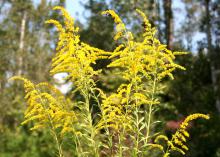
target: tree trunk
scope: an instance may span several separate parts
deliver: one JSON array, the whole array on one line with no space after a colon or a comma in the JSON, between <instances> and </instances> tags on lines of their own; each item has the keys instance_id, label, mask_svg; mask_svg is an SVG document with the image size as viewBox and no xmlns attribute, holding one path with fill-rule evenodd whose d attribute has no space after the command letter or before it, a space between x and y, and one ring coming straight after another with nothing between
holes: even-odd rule
<instances>
[{"instance_id":1,"label":"tree trunk","mask_svg":"<svg viewBox=\"0 0 220 157\"><path fill-rule=\"evenodd\" d=\"M163 18L161 18L160 14L161 16L161 6L160 8L161 1L158 1L156 0L156 4L157 16L158 24L157 22L158 36L158 37L161 42L163 38L163 34L162 31L163 33L162 27L163 23L162 19L163 20Z\"/></svg>"},{"instance_id":2,"label":"tree trunk","mask_svg":"<svg viewBox=\"0 0 220 157\"><path fill-rule=\"evenodd\" d=\"M172 4L172 0L164 0L163 2L164 10L164 14L165 20L164 18L165 22L164 20L165 26L165 36L167 47L170 49L172 49L173 45L173 19Z\"/></svg>"},{"instance_id":3,"label":"tree trunk","mask_svg":"<svg viewBox=\"0 0 220 157\"><path fill-rule=\"evenodd\" d=\"M20 36L19 47L19 51L20 53L18 57L18 75L22 75L23 71L23 57L24 53L23 55L24 51L23 53L24 48L24 44L25 28L27 15L26 12L24 12L21 23Z\"/></svg>"},{"instance_id":4,"label":"tree trunk","mask_svg":"<svg viewBox=\"0 0 220 157\"><path fill-rule=\"evenodd\" d=\"M212 45L212 36L211 32L212 28L211 22L210 11L210 2L212 1L208 0L205 0L205 4L206 18L206 29L207 43L208 55L209 55L211 70L211 75L213 87L215 95L216 102L215 103L216 107L219 113L220 111L220 100L218 95L217 94L218 90L218 86L217 79L218 69L216 69L215 64L215 56L214 51Z\"/></svg>"}]
</instances>

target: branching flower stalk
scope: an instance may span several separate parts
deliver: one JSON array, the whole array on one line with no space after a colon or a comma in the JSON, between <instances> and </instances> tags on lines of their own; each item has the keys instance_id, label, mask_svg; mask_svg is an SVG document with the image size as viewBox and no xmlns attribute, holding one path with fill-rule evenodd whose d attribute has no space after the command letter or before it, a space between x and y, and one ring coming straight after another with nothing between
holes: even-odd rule
<instances>
[{"instance_id":1,"label":"branching flower stalk","mask_svg":"<svg viewBox=\"0 0 220 157\"><path fill-rule=\"evenodd\" d=\"M148 116L147 120L147 124L146 139L145 143L147 146L148 142L148 141L150 133L150 129L151 123L152 114L153 108L152 110L153 105L152 101L153 102L155 98L156 89L157 81L157 67L155 67L155 71L153 75L153 83L152 90L151 99L151 103L149 105Z\"/></svg>"},{"instance_id":2,"label":"branching flower stalk","mask_svg":"<svg viewBox=\"0 0 220 157\"><path fill-rule=\"evenodd\" d=\"M149 104L149 108L147 118L146 128L147 126L146 132L146 136L145 145L147 145L149 140L147 140L151 137L149 136L150 134L151 120L152 116L152 112L153 108L152 110L152 104ZM151 100L155 99L154 98L155 92L156 83L156 80L154 78L153 87Z\"/></svg>"},{"instance_id":3,"label":"branching flower stalk","mask_svg":"<svg viewBox=\"0 0 220 157\"><path fill-rule=\"evenodd\" d=\"M56 142L59 155L59 157L63 157L63 152L60 140L59 139L54 126L53 123L53 122L51 117L48 113L47 116L49 120L50 128L52 129L50 129L54 138ZM46 109L45 102L41 99L43 98L40 98L40 100L44 109L45 111ZM36 93L39 94L41 93Z\"/></svg>"},{"instance_id":4,"label":"branching flower stalk","mask_svg":"<svg viewBox=\"0 0 220 157\"><path fill-rule=\"evenodd\" d=\"M59 155L59 157L63 157L63 153L60 139L63 135L64 134L68 132L74 132L74 129L69 127L73 125L73 121L77 120L76 119L75 114L73 111L66 110L69 106L68 102L65 102L64 98L60 94L55 88L46 83L40 83L36 85L24 78L15 76L10 79L13 80L22 80L24 83L24 85L26 93L25 99L27 99L28 107L25 113L25 116L26 120L21 124L23 125L31 121L35 121L35 126L31 128L31 130L35 130L45 128L45 127L49 128L56 142ZM51 90L51 94L44 92L44 88L47 88ZM62 128L61 132L60 133L60 137L58 136L57 132L57 128ZM53 95L55 96L56 95L60 97L54 98Z\"/></svg>"},{"instance_id":5,"label":"branching flower stalk","mask_svg":"<svg viewBox=\"0 0 220 157\"><path fill-rule=\"evenodd\" d=\"M123 22L114 11L110 10L104 12L104 14L108 14L112 16L116 24L116 34L114 39L126 39L127 42L118 46L109 58L117 58L107 67L120 67L125 70L121 72L126 81L129 83L121 86L120 86L118 91L124 87L128 89L128 87L132 87L129 92L130 97L124 98L130 104L127 104L126 113L131 114L126 116L132 116L133 122L132 130L136 134L133 138L135 142L134 152L137 156L140 151L139 145L140 143L139 136L142 135L141 131L139 127L141 125L141 121L139 121L139 114L140 106L145 104L149 106L148 116L147 121L146 136L146 144L148 143L148 139L150 134L150 126L152 114L152 105L160 103L155 100L156 85L160 82L159 81L168 75L172 78L173 77L171 72L177 68L184 70L182 66L175 64L173 61L175 58L171 51L166 49L166 45L162 45L155 37L156 29L151 27L151 25L144 14L139 10L136 11L142 16L145 29L143 36L144 38L143 42L136 42L133 40L133 36L131 32L127 31ZM151 82L153 77L153 84L152 88L150 92L151 97L148 96L141 87L143 87L146 82ZM124 129L122 129L122 133L124 133Z\"/></svg>"},{"instance_id":6,"label":"branching flower stalk","mask_svg":"<svg viewBox=\"0 0 220 157\"><path fill-rule=\"evenodd\" d=\"M126 46L128 50L127 51L128 54L131 54L131 59L132 63L134 61L134 57L132 53L132 48L131 44L133 43L133 37L131 32L127 31L123 22L122 21L114 11L110 10L103 12L103 14L108 14L112 16L116 24L116 34L114 38L116 40L120 40L118 39L124 38L126 42L125 42L124 46L125 45L128 45ZM133 91L133 87L135 91L136 94L137 92L137 83L136 78L137 72L135 71L133 72L131 72L130 76L131 76L128 80L130 81L126 88L127 88L126 93L126 106L129 106L130 101L131 91ZM119 139L119 156L123 156L123 147L126 147L123 145L123 141L126 135L125 130L127 129L124 127L122 127L122 131L120 132L118 137ZM135 105L135 110L134 117L135 115L135 120L136 132L138 132L139 128L139 107L137 104L137 100L135 97L134 107ZM136 135L135 150L135 155L138 155L138 152L139 134ZM130 115L127 114L131 111L126 110L125 115L126 117ZM120 45L117 49L116 47L116 51L122 47L123 45ZM113 55L111 57L115 55L114 52ZM122 73L123 75L123 72Z\"/></svg>"},{"instance_id":7,"label":"branching flower stalk","mask_svg":"<svg viewBox=\"0 0 220 157\"><path fill-rule=\"evenodd\" d=\"M105 125L105 126L109 125L107 124L107 120L104 118L106 117L102 115L104 115L100 102L100 100L101 98L106 99L107 96L105 95L101 89L97 88L92 88L91 91L92 95L91 93L93 99L97 102L97 104L100 109L100 117L103 117L105 120L104 119ZM112 156L114 154L113 151L114 148L112 147L114 146L113 143L113 135L111 135L110 129L111 128L107 127L102 128L105 130L105 133L107 137L107 143L108 143L107 147L105 146L102 147L110 149L110 155ZM96 124L95 129L94 133L95 132L96 133L100 131L100 129ZM97 96L96 92L100 93ZM106 141L105 139L104 141Z\"/></svg>"},{"instance_id":8,"label":"branching flower stalk","mask_svg":"<svg viewBox=\"0 0 220 157\"><path fill-rule=\"evenodd\" d=\"M95 157L98 157L99 155L98 149L100 149L96 146L98 146L96 142L95 135L96 135L95 131L95 127L93 125L93 121L92 112L93 112L90 108L90 97L89 90L88 89L82 90L83 95L85 99L86 113L87 116L88 114L88 122L89 128L86 129L89 129L89 134L91 134L90 137L92 140L91 140L93 148L93 151L95 151L91 154L95 154Z\"/></svg>"},{"instance_id":9,"label":"branching flower stalk","mask_svg":"<svg viewBox=\"0 0 220 157\"><path fill-rule=\"evenodd\" d=\"M177 69L185 70L185 68L175 63L176 56L186 54L186 52L172 52L156 38L156 29L152 27L149 21L143 12L137 10L138 14L142 17L144 29L142 41L136 41L132 33L126 29L125 25L117 14L112 10L105 11L101 14L106 14L111 16L116 24L116 33L114 37L120 44L115 48L113 52L108 52L91 46L80 41L80 37L78 34L79 28L74 26L74 20L64 8L57 6L53 10L60 10L64 18L64 26L57 20L49 19L46 23L55 25L59 33L59 38L56 49L56 55L52 60L51 75L62 73L67 73L66 80L72 82L75 88L73 92L77 91L82 99L82 101L71 101L55 88L47 83L34 84L30 81L20 76L11 78L14 80L21 80L24 82L25 96L28 106L24 114L25 120L22 125L30 122L34 122L31 130L37 130L49 128L57 144L59 157L64 157L64 152L62 149L63 138L70 135L73 139L74 144L74 151L76 156L90 156L98 157L104 154L108 156L117 156L122 157L126 155L135 157L142 156L149 154L150 148L155 148L162 152L163 157L169 157L172 152L176 151L184 155L188 148L185 144L186 138L190 136L186 130L190 121L199 118L209 119L209 116L202 114L195 114L188 116L174 135L171 140L165 135L156 135L152 133L152 119L154 116L153 111L160 103L156 96L162 90L158 88L163 79L167 77L174 78L173 71ZM124 77L124 82L118 87L117 91L107 95L101 89L97 88L94 78L100 74L102 70L94 70L93 66L98 60L107 58L112 60L107 68L117 68L121 69L120 74ZM93 107L90 103L95 99L100 111L99 118L93 117ZM161 140L166 141L166 146L160 144ZM154 144L152 141L152 136L156 137Z\"/></svg>"},{"instance_id":10,"label":"branching flower stalk","mask_svg":"<svg viewBox=\"0 0 220 157\"><path fill-rule=\"evenodd\" d=\"M163 135L158 135L155 140L155 143L157 143L161 140L165 141L167 145L167 148L159 144L153 144L150 146L160 149L163 153L163 157L169 157L172 151L175 151L180 153L183 155L185 155L185 152L189 150L189 149L185 144L189 135L187 128L190 122L193 120L200 118L207 119L207 121L210 117L209 116L204 114L197 113L189 116L184 120L177 131L172 136L171 140L169 140L167 136Z\"/></svg>"},{"instance_id":11,"label":"branching flower stalk","mask_svg":"<svg viewBox=\"0 0 220 157\"><path fill-rule=\"evenodd\" d=\"M81 42L80 41L79 35L77 35L79 29L74 27L73 19L70 16L63 8L59 7L55 7L55 10L61 10L65 19L65 28L58 22L54 22L54 20L50 20L46 23L53 23L58 28L59 32L59 40L57 50L58 51L56 56L53 60L51 74L55 74L57 73L64 72L68 73L67 79L71 80L75 84L77 88L82 94L86 104L82 106L81 110L84 111L82 118L85 118L84 122L84 126L90 126L83 130L87 130L86 137L89 140L88 143L93 149L92 154L97 154L94 156L98 156L98 148L96 143L95 134L95 128L93 125L93 121L92 112L90 109L90 104L91 92L94 87L95 89L95 83L93 79L94 76L99 74L101 71L96 71L90 66L95 63L97 59L106 58L102 55L106 52L102 50L92 47L91 46Z\"/></svg>"}]
</instances>

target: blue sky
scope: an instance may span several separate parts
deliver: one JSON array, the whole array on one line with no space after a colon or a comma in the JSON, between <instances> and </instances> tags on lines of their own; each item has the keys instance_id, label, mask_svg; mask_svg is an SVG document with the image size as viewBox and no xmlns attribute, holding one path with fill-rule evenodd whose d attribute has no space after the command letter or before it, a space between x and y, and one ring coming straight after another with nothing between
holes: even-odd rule
<instances>
[{"instance_id":1,"label":"blue sky","mask_svg":"<svg viewBox=\"0 0 220 157\"><path fill-rule=\"evenodd\" d=\"M76 19L83 23L86 23L86 21L84 13L84 9L82 5L81 6L80 1L83 1L81 0L66 0L66 8L74 18L75 19ZM85 3L87 0L84 0Z\"/></svg>"}]
</instances>

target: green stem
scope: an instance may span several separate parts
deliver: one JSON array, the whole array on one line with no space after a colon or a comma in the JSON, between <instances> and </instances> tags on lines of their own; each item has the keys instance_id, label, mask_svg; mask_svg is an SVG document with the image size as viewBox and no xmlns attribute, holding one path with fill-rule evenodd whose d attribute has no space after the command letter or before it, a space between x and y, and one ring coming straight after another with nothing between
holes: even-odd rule
<instances>
[{"instance_id":1,"label":"green stem","mask_svg":"<svg viewBox=\"0 0 220 157\"><path fill-rule=\"evenodd\" d=\"M95 128L93 126L92 113L90 111L90 104L89 102L90 98L89 89L86 87L89 85L85 85L85 89L84 92L81 92L85 94L84 95L86 106L86 110L88 118L89 125L88 123L90 130L90 135L91 133L90 137L92 142L92 146L93 152L95 155L95 157L99 157L99 154L96 142L95 141Z\"/></svg>"},{"instance_id":2,"label":"green stem","mask_svg":"<svg viewBox=\"0 0 220 157\"><path fill-rule=\"evenodd\" d=\"M148 118L147 125L146 140L145 144L148 144L148 141L150 133L150 128L152 113L152 107L153 103L152 103L154 100L156 89L157 77L157 73L158 67L156 63L155 70L153 76L153 85L152 90L151 101L148 112ZM155 50L154 39L154 35L153 38L153 42L152 46L154 47Z\"/></svg>"},{"instance_id":3,"label":"green stem","mask_svg":"<svg viewBox=\"0 0 220 157\"><path fill-rule=\"evenodd\" d=\"M56 134L55 130L53 128L52 130L53 135L54 133L55 140L57 144L59 155L59 157L63 157L63 153L62 148L57 135Z\"/></svg>"},{"instance_id":4,"label":"green stem","mask_svg":"<svg viewBox=\"0 0 220 157\"><path fill-rule=\"evenodd\" d=\"M138 101L136 97L135 100L135 112L136 126L137 131L136 135L135 150L135 156L138 156L139 148L139 133L140 135L139 130L139 110ZM134 78L135 80L135 93L138 93L137 85L136 76L137 78L136 73Z\"/></svg>"},{"instance_id":5,"label":"green stem","mask_svg":"<svg viewBox=\"0 0 220 157\"><path fill-rule=\"evenodd\" d=\"M113 156L113 145L112 134L111 136L110 131L108 127L105 127L103 128L105 129L108 141L109 148L111 153L111 156ZM102 111L101 105L97 96L96 96L94 91L92 89L91 91L93 95L93 97L96 101L101 112L101 114L104 119L105 122L106 120L105 116L103 116L104 114L103 113L103 109ZM106 125L107 126L107 122Z\"/></svg>"},{"instance_id":6,"label":"green stem","mask_svg":"<svg viewBox=\"0 0 220 157\"><path fill-rule=\"evenodd\" d=\"M153 87L152 90L151 103L149 107L148 116L147 126L146 139L146 144L148 144L149 134L150 136L150 126L152 114L152 106L153 104L152 103L154 99L155 92L156 88L156 83L157 79L156 76L156 72L154 75Z\"/></svg>"},{"instance_id":7,"label":"green stem","mask_svg":"<svg viewBox=\"0 0 220 157\"><path fill-rule=\"evenodd\" d=\"M41 97L40 95L40 101L41 101L43 107L47 115L49 120L50 126L52 133L53 135L54 133L55 142L56 140L57 148L59 153L59 157L64 157L61 145L55 130L51 116L47 113L49 112L46 112L47 108L46 109L46 104L42 98ZM38 91L34 86L34 90L36 90L39 96L40 94L41 95L41 93L39 92Z\"/></svg>"},{"instance_id":8,"label":"green stem","mask_svg":"<svg viewBox=\"0 0 220 157\"><path fill-rule=\"evenodd\" d=\"M135 156L138 156L139 148L139 117L138 113L139 115L139 110L137 106L135 110L136 122L136 127L137 131L136 136L135 149Z\"/></svg>"},{"instance_id":9,"label":"green stem","mask_svg":"<svg viewBox=\"0 0 220 157\"><path fill-rule=\"evenodd\" d=\"M123 148L122 140L123 136L121 132L119 130L119 157L123 157L123 149L122 146Z\"/></svg>"}]
</instances>

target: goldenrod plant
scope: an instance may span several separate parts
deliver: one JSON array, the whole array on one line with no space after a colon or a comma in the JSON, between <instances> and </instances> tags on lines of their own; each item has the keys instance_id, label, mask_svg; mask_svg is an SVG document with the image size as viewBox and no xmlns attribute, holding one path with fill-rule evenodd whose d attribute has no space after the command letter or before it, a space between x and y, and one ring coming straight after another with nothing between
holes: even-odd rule
<instances>
[{"instance_id":1,"label":"goldenrod plant","mask_svg":"<svg viewBox=\"0 0 220 157\"><path fill-rule=\"evenodd\" d=\"M185 71L184 67L175 63L176 56L186 54L186 52L172 51L167 49L166 45L162 44L156 37L156 28L152 27L144 13L139 10L137 12L143 20L143 28L144 26L142 41L136 41L133 36L132 32L128 31L125 25L118 15L112 10L104 11L102 14L111 16L116 24L116 32L114 39L120 44L111 53L91 46L80 41L79 28L74 26L74 20L64 8L57 6L53 10L60 10L64 18L64 24L52 19L45 23L55 25L59 33L59 38L56 49L57 52L52 61L51 75L62 73L67 73L66 80L71 81L75 87L73 92L77 92L83 97L82 101L71 100L62 94L58 89L47 83L43 83L35 84L28 80L20 76L11 77L12 80L23 80L26 94L27 108L24 113L25 119L22 125L33 122L33 126L30 130L39 130L49 128L56 142L59 156L61 157L65 156L62 146L65 136L71 136L74 143L73 150L75 156L87 156L91 157L108 156L118 156L116 157L131 156L135 157L144 156L150 156L153 147L163 157L168 157L174 150L184 155L187 150L186 141L189 136L187 129L190 121L199 118L209 119L208 115L198 113L188 116L170 140L166 135L159 134L155 134L154 129L154 111L158 108L160 103L158 95L163 90L160 85L163 80L168 77L174 80L173 71L177 69ZM123 83L118 87L117 91L107 94L97 87L94 78L102 73L102 69L94 70L93 66L99 59L109 59L112 61L107 67L112 69L116 68L120 69L119 73L124 79ZM96 101L100 111L95 117L91 101Z\"/></svg>"}]
</instances>

